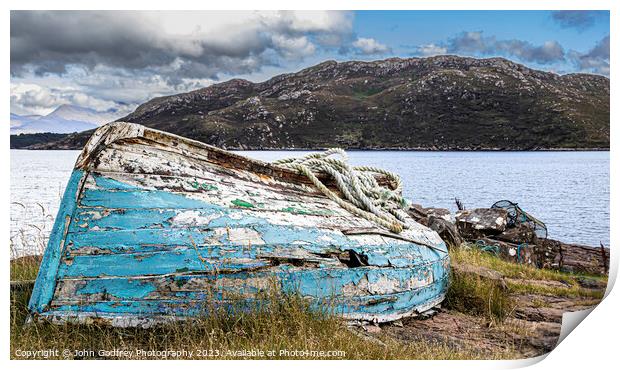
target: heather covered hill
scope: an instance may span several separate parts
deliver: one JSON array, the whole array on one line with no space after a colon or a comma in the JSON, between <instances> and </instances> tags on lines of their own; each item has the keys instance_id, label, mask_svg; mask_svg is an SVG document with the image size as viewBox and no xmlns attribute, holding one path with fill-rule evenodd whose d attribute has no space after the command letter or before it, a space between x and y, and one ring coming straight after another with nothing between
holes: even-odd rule
<instances>
[{"instance_id":1,"label":"heather covered hill","mask_svg":"<svg viewBox=\"0 0 620 370\"><path fill-rule=\"evenodd\" d=\"M328 61L295 73L280 75L261 83L235 79L183 94L156 98L141 105L131 114L119 120L137 123L230 149L324 148L337 146L352 149L407 149L464 150L487 149L521 150L542 149L608 149L610 128L609 103L610 80L606 77L586 74L561 75L531 69L502 58L479 59L453 56L439 56L430 58L390 59L371 62L352 61L339 63ZM37 147L79 148L91 133L86 132L69 136L59 142Z\"/></svg>"}]
</instances>

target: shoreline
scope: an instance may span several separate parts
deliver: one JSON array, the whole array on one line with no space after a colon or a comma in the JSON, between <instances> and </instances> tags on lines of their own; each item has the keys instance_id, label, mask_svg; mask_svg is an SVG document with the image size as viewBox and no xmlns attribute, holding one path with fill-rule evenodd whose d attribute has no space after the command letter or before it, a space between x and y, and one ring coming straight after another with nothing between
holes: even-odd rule
<instances>
[{"instance_id":1,"label":"shoreline","mask_svg":"<svg viewBox=\"0 0 620 370\"><path fill-rule=\"evenodd\" d=\"M471 149L443 149L421 148L346 148L343 150L352 152L363 151L406 152L518 152L516 153L525 152L610 152L610 148L552 148L530 149L509 149L493 148ZM314 148L243 148L225 147L224 150L237 151L243 152L248 151L305 151L309 152L316 151L323 151L331 148L328 147ZM10 150L40 151L65 150L82 150L82 148L77 149L73 148L10 148Z\"/></svg>"}]
</instances>

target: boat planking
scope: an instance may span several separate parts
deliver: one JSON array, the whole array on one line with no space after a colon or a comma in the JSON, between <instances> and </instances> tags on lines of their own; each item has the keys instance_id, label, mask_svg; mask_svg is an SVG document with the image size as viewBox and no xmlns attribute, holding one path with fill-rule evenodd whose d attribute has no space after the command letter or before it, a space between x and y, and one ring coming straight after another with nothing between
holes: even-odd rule
<instances>
[{"instance_id":1,"label":"boat planking","mask_svg":"<svg viewBox=\"0 0 620 370\"><path fill-rule=\"evenodd\" d=\"M30 319L57 322L103 322L116 326L149 326L158 323L204 315L206 304L226 305L235 302L256 302L261 293L274 288L286 293L298 294L319 310L325 307L349 320L383 322L417 314L435 306L443 300L448 282L449 260L446 245L435 232L407 218L407 230L396 235L348 212L326 197L303 175L295 171L252 159L192 140L131 123L115 122L101 127L93 134L78 158L65 191L29 302ZM318 174L319 178L336 191L326 174ZM390 183L384 176L378 182Z\"/></svg>"}]
</instances>

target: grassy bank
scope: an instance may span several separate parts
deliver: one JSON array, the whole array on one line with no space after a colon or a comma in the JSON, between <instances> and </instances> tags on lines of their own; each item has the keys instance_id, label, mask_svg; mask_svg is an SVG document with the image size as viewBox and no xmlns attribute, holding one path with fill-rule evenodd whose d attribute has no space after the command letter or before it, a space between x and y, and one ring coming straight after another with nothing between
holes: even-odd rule
<instances>
[{"instance_id":1,"label":"grassy bank","mask_svg":"<svg viewBox=\"0 0 620 370\"><path fill-rule=\"evenodd\" d=\"M318 313L311 311L303 300L294 296L272 296L265 299L268 303L249 312L237 311L232 313L214 309L209 315L190 322L181 322L163 326L154 329L114 328L103 325L54 325L42 323L25 326L30 289L11 293L11 358L18 358L17 351L33 351L58 348L58 356L53 352L51 358L64 358L63 351L69 349L69 358L97 358L102 351L121 350L110 358L164 358L164 354L156 355L149 353L138 355L135 350L154 351L186 351L179 358L206 359L278 358L291 359L467 359L486 358L474 348L466 348L456 351L444 344L423 341L406 344L387 337L369 339L361 330L351 330L339 319L328 313ZM14 261L11 266L11 279L30 280L36 278L37 259L28 258ZM263 351L264 355L245 356L244 351ZM293 351L309 352L302 355ZM272 356L267 355L268 351L274 351ZM76 354L75 350L86 350Z\"/></svg>"},{"instance_id":2,"label":"grassy bank","mask_svg":"<svg viewBox=\"0 0 620 370\"><path fill-rule=\"evenodd\" d=\"M178 358L207 359L241 359L245 358L268 359L463 359L520 358L518 347L504 346L501 351L484 352L475 346L455 345L432 339L413 339L399 340L382 332L372 335L361 329L352 329L332 314L313 312L300 297L274 294L265 298L266 304L249 311L227 311L214 309L207 315L191 322L179 322L151 329L115 328L99 324L83 325L55 325L40 323L24 326L27 315L27 302L31 293L30 288L11 292L11 357L17 359L27 351L58 349L53 353L38 353L35 358L43 358L47 354L51 358L173 358L170 351L183 351ZM505 320L511 316L515 305L511 295L530 289L543 289L536 282L548 281L573 283L562 288L553 286L544 294L592 297L595 292L579 287L577 281L581 276L535 269L526 266L511 264L479 251L464 249L450 252L453 261L491 268L510 278L508 286L503 288L485 279L468 275L454 275L444 307L470 316L478 322L492 324L493 328L512 335L526 329ZM11 262L11 280L35 280L39 260L35 258L23 258ZM603 280L603 276L587 278ZM406 325L416 325L415 321Z\"/></svg>"},{"instance_id":3,"label":"grassy bank","mask_svg":"<svg viewBox=\"0 0 620 370\"><path fill-rule=\"evenodd\" d=\"M528 293L568 297L602 299L605 291L584 288L579 281L588 280L607 285L607 276L597 275L576 274L546 269L539 269L532 266L512 263L498 258L490 253L483 252L475 248L461 248L451 251L451 258L453 262L485 267L498 272L504 276L510 293ZM491 292L487 293L496 294Z\"/></svg>"}]
</instances>

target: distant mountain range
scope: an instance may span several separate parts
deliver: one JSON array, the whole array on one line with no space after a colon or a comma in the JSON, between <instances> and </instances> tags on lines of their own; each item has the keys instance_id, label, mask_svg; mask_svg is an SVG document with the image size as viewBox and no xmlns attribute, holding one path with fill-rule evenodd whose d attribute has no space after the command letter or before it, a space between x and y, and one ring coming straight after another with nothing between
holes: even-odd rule
<instances>
[{"instance_id":1,"label":"distant mountain range","mask_svg":"<svg viewBox=\"0 0 620 370\"><path fill-rule=\"evenodd\" d=\"M52 112L45 116L35 115L19 115L11 113L10 123L11 127L10 134L56 133L70 133L86 131L97 127L105 123L116 120L120 115L114 111L98 111L88 108L68 104L60 106Z\"/></svg>"},{"instance_id":2,"label":"distant mountain range","mask_svg":"<svg viewBox=\"0 0 620 370\"><path fill-rule=\"evenodd\" d=\"M330 147L353 149L488 150L591 149L608 149L610 141L610 81L606 77L587 74L571 74L563 75L535 70L502 58L479 59L454 56L438 56L427 58L391 59L369 62L354 61L342 62L328 61L295 73L279 75L261 83L235 79L190 92L153 99L139 106L134 112L118 120L138 123L228 149L314 149ZM81 149L93 131L87 131L49 142L32 145L32 149Z\"/></svg>"}]
</instances>

